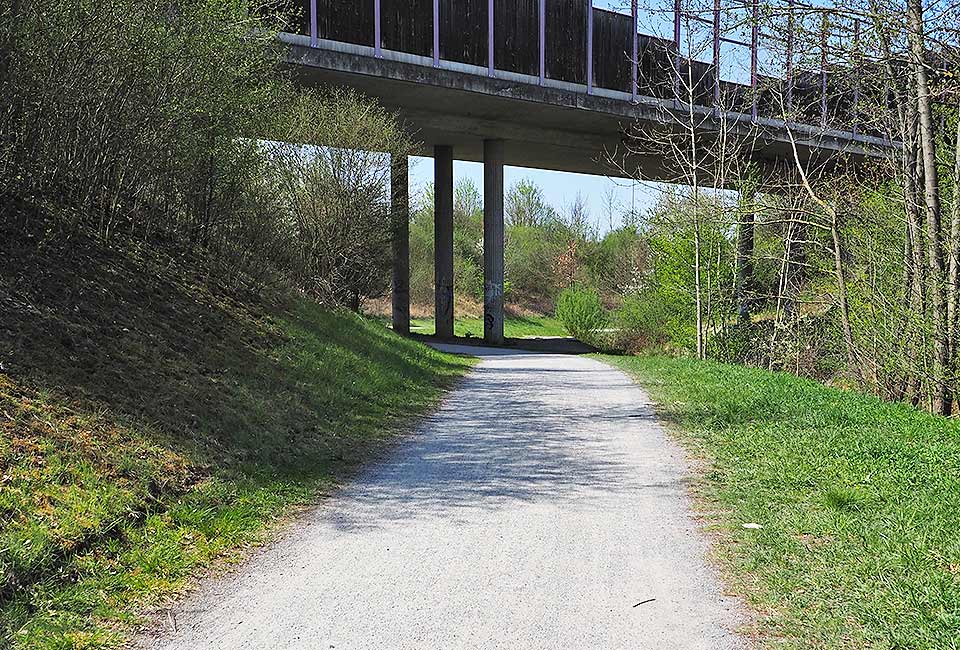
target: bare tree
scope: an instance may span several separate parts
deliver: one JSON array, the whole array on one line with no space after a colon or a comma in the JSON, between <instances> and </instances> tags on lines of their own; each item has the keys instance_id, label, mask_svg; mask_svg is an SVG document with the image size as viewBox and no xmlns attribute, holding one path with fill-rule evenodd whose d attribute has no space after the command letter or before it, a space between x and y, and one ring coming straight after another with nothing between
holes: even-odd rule
<instances>
[{"instance_id":1,"label":"bare tree","mask_svg":"<svg viewBox=\"0 0 960 650\"><path fill-rule=\"evenodd\" d=\"M621 172L640 181L644 180L643 171L630 164L633 157L654 157L660 160L671 185L684 187L690 199L682 204L683 213L676 222L677 232L688 232L692 251L690 266L696 356L706 358L711 328L722 328L727 317L718 315L729 310L728 301L715 298L718 291L727 290L714 275L721 252L715 243L708 243L704 234L717 228L727 230L735 223L744 222L742 206L730 199L732 193L750 173L749 156L758 132L750 123L730 121L727 116L743 102L735 87L721 84L716 71L696 60L710 51L713 42L698 29L703 15L713 15L713 7L688 5L683 15L685 28L684 55L669 48L654 54L661 67L651 85L638 90L643 93L662 96L665 100L660 104L660 124L635 124L627 131L623 150L609 157ZM744 275L749 272L752 249L749 226L736 229L741 238ZM750 196L749 202L753 210L756 197ZM662 79L673 80L663 84Z\"/></svg>"}]
</instances>

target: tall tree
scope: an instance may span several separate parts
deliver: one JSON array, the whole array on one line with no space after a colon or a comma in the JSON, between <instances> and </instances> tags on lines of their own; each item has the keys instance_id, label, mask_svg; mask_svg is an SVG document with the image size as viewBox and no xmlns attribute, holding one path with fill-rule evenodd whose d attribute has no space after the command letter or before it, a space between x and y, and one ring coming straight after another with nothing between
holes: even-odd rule
<instances>
[{"instance_id":1,"label":"tall tree","mask_svg":"<svg viewBox=\"0 0 960 650\"><path fill-rule=\"evenodd\" d=\"M934 361L933 370L935 376L934 399L934 411L947 415L952 414L952 397L947 376L950 365L950 353L946 297L944 253L940 193L940 179L937 161L937 138L932 97L927 67L927 48L925 36L922 0L907 0L907 35L910 48L912 72L916 91L920 141L920 157L923 169L925 207L926 211L928 279L933 330Z\"/></svg>"}]
</instances>

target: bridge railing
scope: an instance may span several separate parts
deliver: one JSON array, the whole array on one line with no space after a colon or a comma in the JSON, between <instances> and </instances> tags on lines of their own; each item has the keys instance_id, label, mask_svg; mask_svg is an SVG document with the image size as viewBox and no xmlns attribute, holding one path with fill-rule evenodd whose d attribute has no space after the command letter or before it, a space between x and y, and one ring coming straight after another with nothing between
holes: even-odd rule
<instances>
[{"instance_id":1,"label":"bridge railing","mask_svg":"<svg viewBox=\"0 0 960 650\"><path fill-rule=\"evenodd\" d=\"M293 27L315 47L327 41L366 46L375 58L393 52L419 56L438 68L447 63L462 64L495 78L506 73L530 76L533 82L546 85L576 85L589 94L608 94L636 101L640 95L679 102L692 98L695 104L729 110L758 118L784 118L816 127L881 135L860 119L860 71L851 66L861 38L862 23L797 0L746 0L735 7L724 7L719 0L665 0L669 5L656 9L673 30L672 39L641 33L638 0L620 0L627 13L594 6L592 0L294 0L298 5ZM749 73L745 82L722 78L723 49L732 47L747 53L737 64ZM704 47L694 47L692 33L699 28L707 33Z\"/></svg>"}]
</instances>

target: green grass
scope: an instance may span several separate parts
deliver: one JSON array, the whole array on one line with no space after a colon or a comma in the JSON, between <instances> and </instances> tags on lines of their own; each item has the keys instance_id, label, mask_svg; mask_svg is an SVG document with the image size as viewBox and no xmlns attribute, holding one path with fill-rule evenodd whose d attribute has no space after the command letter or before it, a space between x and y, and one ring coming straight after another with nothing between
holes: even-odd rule
<instances>
[{"instance_id":1,"label":"green grass","mask_svg":"<svg viewBox=\"0 0 960 650\"><path fill-rule=\"evenodd\" d=\"M658 403L661 415L706 467L699 486L707 519L716 525L720 560L735 585L748 596L758 613L757 632L767 648L828 648L943 649L960 647L960 434L957 423L855 393L837 390L789 375L715 363L661 358L603 357L633 373ZM758 531L741 528L748 521L764 526Z\"/></svg>"},{"instance_id":2,"label":"green grass","mask_svg":"<svg viewBox=\"0 0 960 650\"><path fill-rule=\"evenodd\" d=\"M550 316L506 316L504 326L504 335L508 338L547 337L568 337L569 333L565 329L560 321ZM456 336L483 338L483 320L479 318L461 318L454 321L454 332ZM411 319L411 331L415 333L431 335L435 332L434 322L432 318Z\"/></svg>"},{"instance_id":3,"label":"green grass","mask_svg":"<svg viewBox=\"0 0 960 650\"><path fill-rule=\"evenodd\" d=\"M470 363L396 336L377 322L345 313L332 313L300 298L279 307L208 290L189 278L172 278L159 265L81 242L40 252L31 244L0 258L0 568L0 647L22 649L115 648L146 606L162 602L200 570L241 557L243 548L262 539L275 522L316 498L374 454L412 418L432 408L442 391L466 371Z\"/></svg>"}]
</instances>

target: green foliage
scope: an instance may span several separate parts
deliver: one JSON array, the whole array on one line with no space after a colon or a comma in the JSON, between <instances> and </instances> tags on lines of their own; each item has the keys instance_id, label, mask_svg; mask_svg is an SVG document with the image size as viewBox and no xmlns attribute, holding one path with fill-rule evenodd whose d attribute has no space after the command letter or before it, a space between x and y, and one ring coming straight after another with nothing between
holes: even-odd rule
<instances>
[{"instance_id":1,"label":"green foliage","mask_svg":"<svg viewBox=\"0 0 960 650\"><path fill-rule=\"evenodd\" d=\"M559 289L559 280L556 262L566 249L568 240L565 233L554 224L539 226L517 225L508 228L505 252L505 274L517 294L535 302L550 303Z\"/></svg>"},{"instance_id":2,"label":"green foliage","mask_svg":"<svg viewBox=\"0 0 960 650\"><path fill-rule=\"evenodd\" d=\"M549 310L559 290L576 282L595 284L590 265L595 249L596 232L591 228L582 197L563 215L547 203L540 189L530 181L521 181L507 191L506 202L507 221L505 235L505 299L541 310ZM455 293L480 302L483 298L483 206L479 190L468 180L456 185L454 215L454 255ZM411 296L415 303L428 304L433 301L433 219L434 189L429 185L421 196L411 218ZM615 256L622 250L611 246L604 250L607 256L604 268L611 276L628 277L632 271L617 273ZM623 266L628 267L631 261L624 259ZM631 260L637 256L631 252Z\"/></svg>"},{"instance_id":3,"label":"green foliage","mask_svg":"<svg viewBox=\"0 0 960 650\"><path fill-rule=\"evenodd\" d=\"M308 92L298 90L279 68L283 53L275 34L283 22L275 4L257 1L141 2L110 0L58 3L24 0L0 9L0 207L0 218L22 229L36 212L58 217L48 238L87 230L106 240L173 242L205 262L206 270L239 286L266 288L281 284L293 285L332 303L383 292L383 283L369 280L382 272L383 238L357 237L357 231L374 232L384 223L384 188L369 182L386 167L385 155L357 162L345 148L406 154L411 147L392 115L354 94L342 91ZM310 144L307 148L263 142ZM342 149L320 147L334 142ZM369 175L358 180L357 168Z\"/></svg>"},{"instance_id":4,"label":"green foliage","mask_svg":"<svg viewBox=\"0 0 960 650\"><path fill-rule=\"evenodd\" d=\"M504 201L504 208L507 227L520 227L535 228L548 225L555 221L557 217L555 210L546 200L541 189L534 183L527 179L523 179L510 188L506 194Z\"/></svg>"},{"instance_id":5,"label":"green foliage","mask_svg":"<svg viewBox=\"0 0 960 650\"><path fill-rule=\"evenodd\" d=\"M957 578L960 543L960 439L957 422L852 392L842 391L784 374L718 363L653 357L614 357L607 360L636 374L687 447L708 467L695 489L706 501L711 525L718 529L719 553L729 575L761 614L757 626L763 648L951 648L960 634L960 582ZM748 521L763 525L761 531L742 528Z\"/></svg>"},{"instance_id":6,"label":"green foliage","mask_svg":"<svg viewBox=\"0 0 960 650\"><path fill-rule=\"evenodd\" d=\"M429 185L412 208L409 232L410 292L412 304L432 305L434 300L434 232L433 209L433 186Z\"/></svg>"},{"instance_id":7,"label":"green foliage","mask_svg":"<svg viewBox=\"0 0 960 650\"><path fill-rule=\"evenodd\" d=\"M606 327L607 317L600 295L596 290L577 287L572 287L562 291L556 301L556 316L570 334L580 340L590 344L597 342L600 331Z\"/></svg>"},{"instance_id":8,"label":"green foliage","mask_svg":"<svg viewBox=\"0 0 960 650\"><path fill-rule=\"evenodd\" d=\"M350 304L356 311L361 297L382 295L389 287L391 248L391 204L385 189L389 183L390 155L378 152L375 140L355 142L357 148L336 148L307 145L275 144L269 147L276 192L282 203L276 232L282 233L289 277L299 287L326 303L336 305ZM350 143L349 137L334 121L326 130L326 136L337 142ZM333 91L337 105L358 101L354 95ZM393 118L381 113L379 118L389 128ZM364 120L372 122L376 113L366 112Z\"/></svg>"},{"instance_id":9,"label":"green foliage","mask_svg":"<svg viewBox=\"0 0 960 650\"><path fill-rule=\"evenodd\" d=\"M454 198L454 275L455 292L472 298L479 301L483 301L483 207L482 198L478 189L469 179L457 186Z\"/></svg>"},{"instance_id":10,"label":"green foliage","mask_svg":"<svg viewBox=\"0 0 960 650\"><path fill-rule=\"evenodd\" d=\"M590 273L601 290L618 295L624 295L633 291L641 284L643 274L647 269L649 261L649 247L642 234L636 225L628 225L608 232L598 243L586 261Z\"/></svg>"},{"instance_id":11,"label":"green foliage","mask_svg":"<svg viewBox=\"0 0 960 650\"><path fill-rule=\"evenodd\" d=\"M392 115L352 92L301 92L282 71L274 5L261 2L89 0L59 4L24 0L0 8L0 481L0 646L17 648L118 647L118 624L178 589L194 570L257 539L268 523L332 485L402 424L400 416L427 409L447 382L464 371L463 362L398 339L376 325L290 296L301 292L331 304L353 304L383 291L388 273L388 154L407 155L411 145Z\"/></svg>"},{"instance_id":12,"label":"green foliage","mask_svg":"<svg viewBox=\"0 0 960 650\"><path fill-rule=\"evenodd\" d=\"M525 213L538 214L536 218L515 219L506 231L505 274L515 292L516 299L538 306L552 304L561 289L576 284L596 285L588 267L596 248L596 232L590 223L584 200L580 196L562 213L542 204L539 191L528 181L521 181L510 192L521 197L533 193L538 199L525 201L540 206L535 209L528 207Z\"/></svg>"},{"instance_id":13,"label":"green foliage","mask_svg":"<svg viewBox=\"0 0 960 650\"><path fill-rule=\"evenodd\" d=\"M845 355L838 317L838 310L833 309L823 313L816 312L803 316L795 316L786 323L778 323L773 319L762 314L747 322L735 321L728 323L711 337L708 349L710 358L764 368L787 370L799 376L815 379L825 382L835 382L844 371Z\"/></svg>"},{"instance_id":14,"label":"green foliage","mask_svg":"<svg viewBox=\"0 0 960 650\"><path fill-rule=\"evenodd\" d=\"M696 336L696 287L695 282L696 240L699 236L701 252L701 293L704 317L708 331L721 330L730 318L735 258L733 243L719 202L703 199L698 207L689 195L667 195L653 210L648 221L635 237L628 228L611 234L607 250L635 250L634 285L625 287L621 305L616 314L618 348L632 351L658 349L684 353L694 349ZM693 210L700 211L695 222ZM616 273L616 266L607 273Z\"/></svg>"},{"instance_id":15,"label":"green foliage","mask_svg":"<svg viewBox=\"0 0 960 650\"><path fill-rule=\"evenodd\" d=\"M758 322L729 322L709 340L709 356L714 359L735 362L764 367L768 366L771 358L770 342L772 335L773 322L769 320L762 320Z\"/></svg>"},{"instance_id":16,"label":"green foliage","mask_svg":"<svg viewBox=\"0 0 960 650\"><path fill-rule=\"evenodd\" d=\"M904 377L915 372L910 357L930 358L933 353L934 327L930 314L919 308L915 301L912 307L904 301L905 293L917 291L916 287L904 288L903 256L890 253L904 250L904 215L902 206L889 198L896 189L888 185L877 189L863 188L848 193L848 220L843 226L841 236L846 249L857 252L846 260L846 273L851 327L855 344L867 350L878 384L877 389L881 395L894 397ZM840 322L830 323L837 339L841 336ZM921 261L926 260L925 253L921 253ZM908 352L911 346L917 351Z\"/></svg>"},{"instance_id":17,"label":"green foliage","mask_svg":"<svg viewBox=\"0 0 960 650\"><path fill-rule=\"evenodd\" d=\"M657 300L652 293L628 295L623 298L620 306L612 315L614 327L617 333L615 347L623 351L632 352L655 349L667 349L676 341L685 341L689 336L689 323L678 316L675 306L662 300Z\"/></svg>"},{"instance_id":18,"label":"green foliage","mask_svg":"<svg viewBox=\"0 0 960 650\"><path fill-rule=\"evenodd\" d=\"M476 186L469 179L456 186L454 197L454 287L455 295L468 297L480 302L483 298L483 212L482 199ZM420 304L432 304L434 299L434 188L430 184L424 191L411 215L410 243L411 301Z\"/></svg>"}]
</instances>

